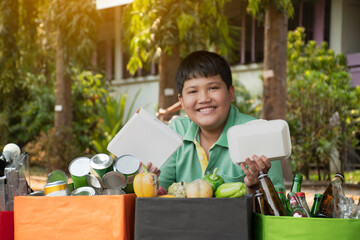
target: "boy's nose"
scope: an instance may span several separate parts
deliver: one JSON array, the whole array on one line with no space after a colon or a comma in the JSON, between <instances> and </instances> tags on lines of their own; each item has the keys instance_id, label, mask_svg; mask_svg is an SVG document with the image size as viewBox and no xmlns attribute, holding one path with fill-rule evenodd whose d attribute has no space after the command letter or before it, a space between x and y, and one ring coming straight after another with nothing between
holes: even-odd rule
<instances>
[{"instance_id":1,"label":"boy's nose","mask_svg":"<svg viewBox=\"0 0 360 240\"><path fill-rule=\"evenodd\" d=\"M199 98L199 102L202 103L211 101L211 99L207 92L204 92L200 94Z\"/></svg>"}]
</instances>

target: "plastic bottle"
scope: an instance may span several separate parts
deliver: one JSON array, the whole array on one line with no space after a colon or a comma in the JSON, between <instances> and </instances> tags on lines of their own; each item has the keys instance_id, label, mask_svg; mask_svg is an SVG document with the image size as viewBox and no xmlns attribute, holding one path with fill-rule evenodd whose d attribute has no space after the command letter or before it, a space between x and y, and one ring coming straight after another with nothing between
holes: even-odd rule
<instances>
[{"instance_id":1,"label":"plastic bottle","mask_svg":"<svg viewBox=\"0 0 360 240\"><path fill-rule=\"evenodd\" d=\"M260 181L261 186L264 192L265 198L267 201L269 205L271 210L273 211L275 216L287 216L286 210L285 209L270 179L267 174L260 172L258 177Z\"/></svg>"},{"instance_id":2,"label":"plastic bottle","mask_svg":"<svg viewBox=\"0 0 360 240\"><path fill-rule=\"evenodd\" d=\"M293 192L289 192L288 194L288 198L290 202L291 210L292 208L292 216L295 217L310 217L310 215L308 211L303 207L302 207L300 202L295 193Z\"/></svg>"},{"instance_id":3,"label":"plastic bottle","mask_svg":"<svg viewBox=\"0 0 360 240\"><path fill-rule=\"evenodd\" d=\"M323 198L317 214L316 217L320 217L331 218L332 216L331 200L333 197L332 186L331 182L326 189L323 194ZM332 179L332 181L336 179L340 180L342 183L343 185L344 179L344 174L337 172Z\"/></svg>"}]
</instances>

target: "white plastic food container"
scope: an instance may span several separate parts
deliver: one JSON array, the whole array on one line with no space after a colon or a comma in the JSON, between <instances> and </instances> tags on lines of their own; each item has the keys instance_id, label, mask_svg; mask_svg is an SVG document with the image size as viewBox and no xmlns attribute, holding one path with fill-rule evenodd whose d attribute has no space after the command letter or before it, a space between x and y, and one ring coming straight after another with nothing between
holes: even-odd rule
<instances>
[{"instance_id":1,"label":"white plastic food container","mask_svg":"<svg viewBox=\"0 0 360 240\"><path fill-rule=\"evenodd\" d=\"M246 157L248 157L252 160L252 156L255 154L259 156L264 155L271 160L280 160L288 158L291 154L291 143L289 127L286 121L282 120L264 120L260 119L258 120L254 120L241 125L237 125L230 128L227 133L230 156L234 163L244 162Z\"/></svg>"}]
</instances>

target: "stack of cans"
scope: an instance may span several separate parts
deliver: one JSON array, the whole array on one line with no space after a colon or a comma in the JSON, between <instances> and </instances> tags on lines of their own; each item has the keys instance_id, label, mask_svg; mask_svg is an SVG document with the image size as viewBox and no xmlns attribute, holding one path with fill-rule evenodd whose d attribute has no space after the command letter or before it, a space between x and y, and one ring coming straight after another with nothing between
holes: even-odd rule
<instances>
[{"instance_id":1,"label":"stack of cans","mask_svg":"<svg viewBox=\"0 0 360 240\"><path fill-rule=\"evenodd\" d=\"M136 174L138 173L140 165L140 161L136 158L130 155L125 155L120 157L114 162L112 158L108 155L103 153L98 153L91 158L83 156L76 158L70 162L68 169L72 179L73 183L68 183L68 176L62 170L55 170L48 175L47 182L44 188L43 196L72 196L85 195L89 196L100 195L121 195L127 193L133 193L133 180Z\"/></svg>"}]
</instances>

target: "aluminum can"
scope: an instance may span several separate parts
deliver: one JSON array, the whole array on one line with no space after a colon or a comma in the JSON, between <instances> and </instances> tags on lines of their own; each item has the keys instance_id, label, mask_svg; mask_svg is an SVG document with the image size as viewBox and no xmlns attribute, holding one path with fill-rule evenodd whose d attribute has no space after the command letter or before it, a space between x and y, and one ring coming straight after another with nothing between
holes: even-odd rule
<instances>
[{"instance_id":1,"label":"aluminum can","mask_svg":"<svg viewBox=\"0 0 360 240\"><path fill-rule=\"evenodd\" d=\"M133 181L135 176L139 171L140 165L140 161L135 157L131 155L123 155L118 158L115 163L115 170L121 173L125 176L127 180L127 184L124 190L127 193L134 193L133 186Z\"/></svg>"},{"instance_id":2,"label":"aluminum can","mask_svg":"<svg viewBox=\"0 0 360 240\"><path fill-rule=\"evenodd\" d=\"M96 195L96 192L94 188L87 186L82 187L78 188L73 191L72 190L71 196L92 196Z\"/></svg>"},{"instance_id":3,"label":"aluminum can","mask_svg":"<svg viewBox=\"0 0 360 240\"><path fill-rule=\"evenodd\" d=\"M47 196L51 193L60 191L65 190L67 189L65 181L56 181L54 182L46 183L44 187L44 195Z\"/></svg>"},{"instance_id":4,"label":"aluminum can","mask_svg":"<svg viewBox=\"0 0 360 240\"><path fill-rule=\"evenodd\" d=\"M102 180L104 187L108 189L115 189L120 190L126 187L127 186L127 182L126 178L122 173L114 171L112 171L107 173L103 176Z\"/></svg>"},{"instance_id":5,"label":"aluminum can","mask_svg":"<svg viewBox=\"0 0 360 240\"><path fill-rule=\"evenodd\" d=\"M98 178L99 180L107 173L111 171L113 171L113 160L109 155L102 153L100 153L93 156L90 161L90 170L91 174Z\"/></svg>"},{"instance_id":6,"label":"aluminum can","mask_svg":"<svg viewBox=\"0 0 360 240\"><path fill-rule=\"evenodd\" d=\"M74 187L77 188L85 186L87 186L87 181L86 177L90 172L90 158L86 157L82 156L84 157L80 157L76 158L70 162L69 167L68 169L74 184Z\"/></svg>"}]
</instances>

